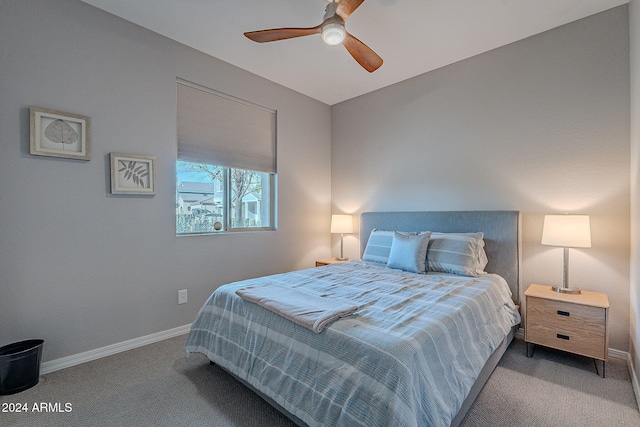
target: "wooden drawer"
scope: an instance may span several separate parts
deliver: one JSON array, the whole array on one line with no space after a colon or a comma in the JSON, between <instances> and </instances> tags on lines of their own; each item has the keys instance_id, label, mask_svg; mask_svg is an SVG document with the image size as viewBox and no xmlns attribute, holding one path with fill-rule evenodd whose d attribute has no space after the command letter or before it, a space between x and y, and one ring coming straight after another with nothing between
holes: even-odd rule
<instances>
[{"instance_id":1,"label":"wooden drawer","mask_svg":"<svg viewBox=\"0 0 640 427\"><path fill-rule=\"evenodd\" d=\"M602 360L607 360L606 325L606 308L589 306L528 296L526 300L526 318L525 341L546 346Z\"/></svg>"}]
</instances>

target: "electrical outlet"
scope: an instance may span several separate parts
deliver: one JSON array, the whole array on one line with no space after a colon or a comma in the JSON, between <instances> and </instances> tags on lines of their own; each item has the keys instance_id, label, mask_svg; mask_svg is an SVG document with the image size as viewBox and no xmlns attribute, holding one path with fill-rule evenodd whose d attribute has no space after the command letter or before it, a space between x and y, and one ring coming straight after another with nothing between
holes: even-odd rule
<instances>
[{"instance_id":1,"label":"electrical outlet","mask_svg":"<svg viewBox=\"0 0 640 427\"><path fill-rule=\"evenodd\" d=\"M182 304L187 303L187 289L183 289L178 291L178 304Z\"/></svg>"}]
</instances>

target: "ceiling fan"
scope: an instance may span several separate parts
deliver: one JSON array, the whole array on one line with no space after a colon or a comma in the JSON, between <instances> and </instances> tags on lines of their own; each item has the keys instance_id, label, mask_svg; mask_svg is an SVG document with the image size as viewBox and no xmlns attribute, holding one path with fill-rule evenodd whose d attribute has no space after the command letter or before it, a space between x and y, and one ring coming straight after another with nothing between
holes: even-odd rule
<instances>
[{"instance_id":1,"label":"ceiling fan","mask_svg":"<svg viewBox=\"0 0 640 427\"><path fill-rule=\"evenodd\" d=\"M323 41L328 44L333 45L342 44L356 61L369 72L373 72L379 68L383 62L382 58L362 42L347 32L345 28L345 23L350 16L365 0L331 0L325 10L323 21L320 25L308 28L282 28L245 32L246 37L253 41L261 43L294 38L316 34L321 34Z\"/></svg>"}]
</instances>

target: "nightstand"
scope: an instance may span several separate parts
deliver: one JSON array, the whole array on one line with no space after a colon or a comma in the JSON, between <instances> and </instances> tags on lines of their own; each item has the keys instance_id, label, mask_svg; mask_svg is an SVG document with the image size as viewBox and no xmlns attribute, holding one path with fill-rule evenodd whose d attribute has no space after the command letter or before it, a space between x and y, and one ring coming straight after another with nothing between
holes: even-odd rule
<instances>
[{"instance_id":1,"label":"nightstand","mask_svg":"<svg viewBox=\"0 0 640 427\"><path fill-rule=\"evenodd\" d=\"M559 293L552 290L550 286L531 284L525 293L525 338L527 350L527 357L531 357L532 353L529 349L531 344L537 344L592 358L602 361L602 377L605 377L605 366L608 356L609 337L608 332L609 302L606 294L596 292L584 291L579 294L573 294Z\"/></svg>"},{"instance_id":2,"label":"nightstand","mask_svg":"<svg viewBox=\"0 0 640 427\"><path fill-rule=\"evenodd\" d=\"M332 264L347 261L345 260L338 260L337 258L333 257L332 258L328 258L319 260L316 260L316 267L328 265Z\"/></svg>"}]
</instances>

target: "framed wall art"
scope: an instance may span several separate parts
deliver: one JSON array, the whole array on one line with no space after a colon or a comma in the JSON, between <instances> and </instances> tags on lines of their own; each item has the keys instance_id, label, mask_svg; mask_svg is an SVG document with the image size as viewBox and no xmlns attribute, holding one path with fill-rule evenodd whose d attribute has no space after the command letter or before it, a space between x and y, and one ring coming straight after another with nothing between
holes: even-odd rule
<instances>
[{"instance_id":1,"label":"framed wall art","mask_svg":"<svg viewBox=\"0 0 640 427\"><path fill-rule=\"evenodd\" d=\"M111 194L130 194L155 195L155 156L119 153L113 152L110 154L111 176Z\"/></svg>"},{"instance_id":2,"label":"framed wall art","mask_svg":"<svg viewBox=\"0 0 640 427\"><path fill-rule=\"evenodd\" d=\"M34 155L85 160L90 160L91 154L90 117L37 107L30 107L30 154Z\"/></svg>"}]
</instances>

